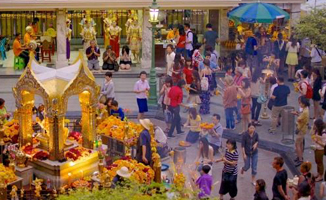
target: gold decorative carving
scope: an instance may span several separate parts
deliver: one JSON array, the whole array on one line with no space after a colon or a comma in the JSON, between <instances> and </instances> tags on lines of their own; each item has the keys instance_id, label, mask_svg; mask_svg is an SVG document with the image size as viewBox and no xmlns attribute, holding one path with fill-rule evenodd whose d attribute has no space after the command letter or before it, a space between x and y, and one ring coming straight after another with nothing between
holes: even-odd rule
<instances>
[{"instance_id":1,"label":"gold decorative carving","mask_svg":"<svg viewBox=\"0 0 326 200\"><path fill-rule=\"evenodd\" d=\"M64 131L64 123L68 100L72 95L79 95L79 99L82 109L82 124L83 146L87 148L92 148L94 139L96 138L95 125L95 109L97 104L97 100L100 93L100 87L96 84L94 76L84 64L82 55L81 53L73 65L80 61L80 66L75 76L72 80L68 81L59 80L56 76L52 77L51 81L63 88L60 91L51 89L49 84L39 80L33 71L31 64L34 59L34 54L30 55L31 60L23 73L19 79L16 85L13 89L14 96L16 100L17 113L20 124L20 145L32 144L32 109L34 105L34 96L38 95L43 99L45 108L45 120L48 121L49 148L50 158L52 160L60 160L64 158L64 145L68 135Z\"/></svg>"}]
</instances>

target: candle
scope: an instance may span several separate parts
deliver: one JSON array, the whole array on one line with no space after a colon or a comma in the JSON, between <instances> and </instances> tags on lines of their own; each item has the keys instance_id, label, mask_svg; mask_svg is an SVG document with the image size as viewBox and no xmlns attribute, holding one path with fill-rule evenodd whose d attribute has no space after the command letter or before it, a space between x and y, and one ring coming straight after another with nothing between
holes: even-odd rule
<instances>
[{"instance_id":1,"label":"candle","mask_svg":"<svg viewBox=\"0 0 326 200\"><path fill-rule=\"evenodd\" d=\"M68 173L68 186L70 186L71 182L71 173Z\"/></svg>"},{"instance_id":2,"label":"candle","mask_svg":"<svg viewBox=\"0 0 326 200\"><path fill-rule=\"evenodd\" d=\"M84 173L83 170L80 170L81 174L81 179L85 178L84 177Z\"/></svg>"}]
</instances>

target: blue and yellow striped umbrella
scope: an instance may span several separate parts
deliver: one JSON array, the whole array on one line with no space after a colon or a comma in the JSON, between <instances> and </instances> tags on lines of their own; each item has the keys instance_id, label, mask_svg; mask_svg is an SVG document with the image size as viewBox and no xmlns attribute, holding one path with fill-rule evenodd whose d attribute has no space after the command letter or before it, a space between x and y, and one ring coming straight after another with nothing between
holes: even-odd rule
<instances>
[{"instance_id":1,"label":"blue and yellow striped umbrella","mask_svg":"<svg viewBox=\"0 0 326 200\"><path fill-rule=\"evenodd\" d=\"M228 15L229 19L236 20L247 23L272 23L274 20L283 18L287 20L290 18L289 14L285 11L278 7L274 5L266 3L256 2L258 3L251 3L243 4L235 8L228 12Z\"/></svg>"}]
</instances>

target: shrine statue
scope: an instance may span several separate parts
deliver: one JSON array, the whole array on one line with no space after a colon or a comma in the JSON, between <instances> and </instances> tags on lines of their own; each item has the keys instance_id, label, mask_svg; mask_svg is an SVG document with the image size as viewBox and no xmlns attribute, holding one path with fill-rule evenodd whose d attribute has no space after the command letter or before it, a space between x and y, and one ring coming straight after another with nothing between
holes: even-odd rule
<instances>
[{"instance_id":1,"label":"shrine statue","mask_svg":"<svg viewBox=\"0 0 326 200\"><path fill-rule=\"evenodd\" d=\"M120 38L121 30L122 30L118 25L117 27L116 21L113 21L111 26L110 26L109 30L108 34L109 33L110 44L112 47L112 49L115 53L117 58L118 56L119 58L120 46Z\"/></svg>"},{"instance_id":2,"label":"shrine statue","mask_svg":"<svg viewBox=\"0 0 326 200\"><path fill-rule=\"evenodd\" d=\"M104 45L105 49L108 45L110 45L109 33L110 25L111 27L113 21L117 21L117 17L115 13L113 12L115 11L109 10L108 13L108 17L103 20L105 27L105 32Z\"/></svg>"},{"instance_id":3,"label":"shrine statue","mask_svg":"<svg viewBox=\"0 0 326 200\"><path fill-rule=\"evenodd\" d=\"M87 10L84 12L86 12L85 17L81 20L80 24L82 27L83 28L85 27L87 23L90 23L93 28L96 24L95 21L91 18L90 13L91 15L91 11Z\"/></svg>"},{"instance_id":4,"label":"shrine statue","mask_svg":"<svg viewBox=\"0 0 326 200\"><path fill-rule=\"evenodd\" d=\"M96 34L95 30L89 21L86 20L85 23L85 25L83 29L82 30L81 34L83 41L83 46L85 52L86 50L90 45L90 41L92 40L95 40L96 42Z\"/></svg>"},{"instance_id":5,"label":"shrine statue","mask_svg":"<svg viewBox=\"0 0 326 200\"><path fill-rule=\"evenodd\" d=\"M137 11L133 10L131 10L129 14L129 17L126 23L125 22L126 30L127 34L129 31L129 29L132 24L134 20L138 20L138 15Z\"/></svg>"},{"instance_id":6,"label":"shrine statue","mask_svg":"<svg viewBox=\"0 0 326 200\"><path fill-rule=\"evenodd\" d=\"M13 185L12 188L11 193L10 191L11 200L18 200L19 198L18 199L18 194L17 193L18 189L16 185Z\"/></svg>"},{"instance_id":7,"label":"shrine statue","mask_svg":"<svg viewBox=\"0 0 326 200\"><path fill-rule=\"evenodd\" d=\"M139 57L141 42L142 30L138 23L138 20L134 20L132 24L129 29L129 30L127 34L127 41L129 42L129 46L132 53L134 57L135 62L138 63L139 63L140 59Z\"/></svg>"},{"instance_id":8,"label":"shrine statue","mask_svg":"<svg viewBox=\"0 0 326 200\"><path fill-rule=\"evenodd\" d=\"M70 19L66 19L66 57L68 60L69 62L70 58L70 44L72 32L72 29L70 28L71 24L71 20Z\"/></svg>"}]
</instances>

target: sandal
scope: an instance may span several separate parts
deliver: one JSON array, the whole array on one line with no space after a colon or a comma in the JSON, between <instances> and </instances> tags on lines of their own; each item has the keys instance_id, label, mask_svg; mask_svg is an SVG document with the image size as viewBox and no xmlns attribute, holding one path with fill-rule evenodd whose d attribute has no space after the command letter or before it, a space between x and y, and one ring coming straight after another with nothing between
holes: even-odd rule
<instances>
[{"instance_id":1,"label":"sandal","mask_svg":"<svg viewBox=\"0 0 326 200\"><path fill-rule=\"evenodd\" d=\"M323 178L321 177L318 178L318 176L315 180L315 182L319 182L323 181Z\"/></svg>"}]
</instances>

